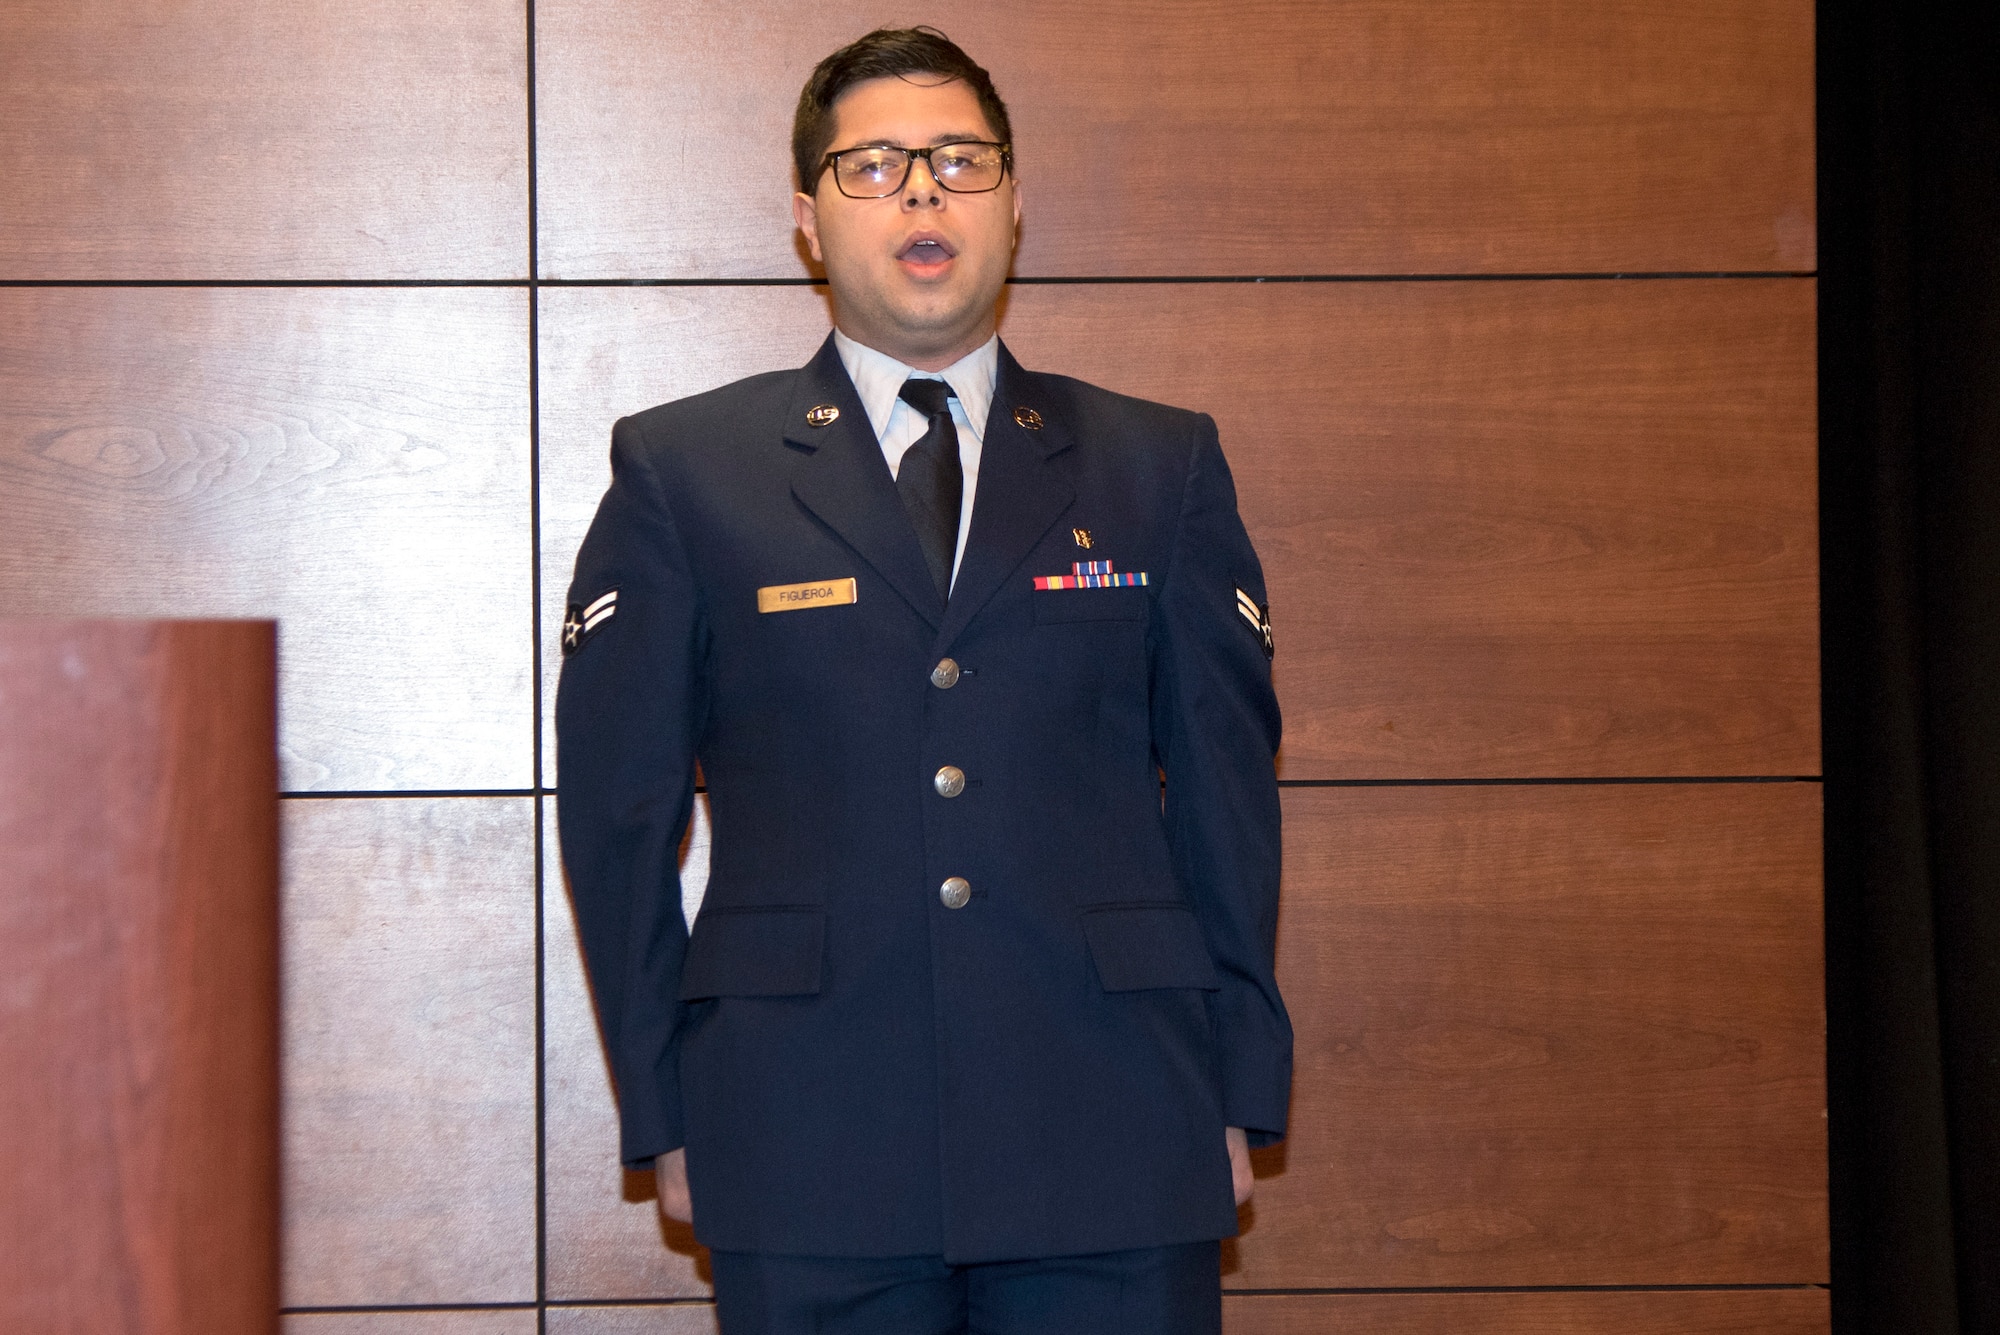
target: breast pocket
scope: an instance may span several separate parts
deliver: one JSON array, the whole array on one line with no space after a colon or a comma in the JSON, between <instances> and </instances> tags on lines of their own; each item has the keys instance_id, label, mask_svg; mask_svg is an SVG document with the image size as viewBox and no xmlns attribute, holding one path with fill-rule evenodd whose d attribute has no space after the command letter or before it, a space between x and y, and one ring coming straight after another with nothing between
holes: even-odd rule
<instances>
[{"instance_id":1,"label":"breast pocket","mask_svg":"<svg viewBox=\"0 0 2000 1335\"><path fill-rule=\"evenodd\" d=\"M1148 617L1150 602L1147 590L1141 587L1039 590L1033 593L1035 624L1105 621L1144 622Z\"/></svg>"},{"instance_id":2,"label":"breast pocket","mask_svg":"<svg viewBox=\"0 0 2000 1335\"><path fill-rule=\"evenodd\" d=\"M1162 903L1108 906L1085 911L1083 924L1089 951L1103 989L1109 993L1161 988L1219 990L1220 981L1193 913L1183 905Z\"/></svg>"},{"instance_id":3,"label":"breast pocket","mask_svg":"<svg viewBox=\"0 0 2000 1335\"><path fill-rule=\"evenodd\" d=\"M684 960L679 1000L690 1001L721 997L763 997L809 995L820 992L824 952L824 912L817 909L735 909L708 907L699 915Z\"/></svg>"}]
</instances>

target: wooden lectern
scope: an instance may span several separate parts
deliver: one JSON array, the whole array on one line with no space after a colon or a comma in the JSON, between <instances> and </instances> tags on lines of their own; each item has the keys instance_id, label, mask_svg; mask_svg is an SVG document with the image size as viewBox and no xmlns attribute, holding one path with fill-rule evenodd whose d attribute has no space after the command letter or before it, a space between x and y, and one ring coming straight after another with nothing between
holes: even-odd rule
<instances>
[{"instance_id":1,"label":"wooden lectern","mask_svg":"<svg viewBox=\"0 0 2000 1335\"><path fill-rule=\"evenodd\" d=\"M277 1327L277 874L274 626L268 622L0 621L0 1165L0 1330L52 1334L272 1332Z\"/></svg>"}]
</instances>

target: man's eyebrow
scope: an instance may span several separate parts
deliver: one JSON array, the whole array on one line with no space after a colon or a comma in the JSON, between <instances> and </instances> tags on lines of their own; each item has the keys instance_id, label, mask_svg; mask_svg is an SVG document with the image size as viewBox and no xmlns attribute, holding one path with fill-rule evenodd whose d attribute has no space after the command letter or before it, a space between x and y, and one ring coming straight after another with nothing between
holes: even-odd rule
<instances>
[{"instance_id":1,"label":"man's eyebrow","mask_svg":"<svg viewBox=\"0 0 2000 1335\"><path fill-rule=\"evenodd\" d=\"M928 148L951 143L972 142L990 143L995 142L985 138L983 132L962 131L941 133L933 137ZM847 150L837 150L842 152L862 148L887 148L902 149L908 146L887 138L881 138L859 142Z\"/></svg>"}]
</instances>

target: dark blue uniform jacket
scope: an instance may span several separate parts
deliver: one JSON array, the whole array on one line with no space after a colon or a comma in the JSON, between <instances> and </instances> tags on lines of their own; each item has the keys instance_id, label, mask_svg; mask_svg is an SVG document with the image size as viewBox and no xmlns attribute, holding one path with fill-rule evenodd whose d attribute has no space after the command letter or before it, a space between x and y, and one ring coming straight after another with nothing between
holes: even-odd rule
<instances>
[{"instance_id":1,"label":"dark blue uniform jacket","mask_svg":"<svg viewBox=\"0 0 2000 1335\"><path fill-rule=\"evenodd\" d=\"M942 1254L953 1263L1086 1253L1227 1237L1236 1227L1223 1127L1243 1125L1258 1144L1283 1135L1291 1074L1291 1028L1272 975L1281 841L1274 763L1280 724L1259 608L1265 590L1211 419L1021 368L1003 348L963 563L947 606L940 601L864 410L830 340L806 368L763 375L622 419L612 433L613 480L578 556L557 706L562 851L619 1099L624 1159L633 1165L685 1144L699 1238L715 1248L832 1256ZM713 816L712 875L691 938L682 918L677 859L700 762ZM760 588L852 578L855 601L760 613ZM1147 580L1123 587L1036 588L1090 560ZM939 895L948 877L970 882L970 902L953 909ZM944 797L933 780L945 765L964 771L964 791ZM961 670L948 687L932 675L947 657Z\"/></svg>"}]
</instances>

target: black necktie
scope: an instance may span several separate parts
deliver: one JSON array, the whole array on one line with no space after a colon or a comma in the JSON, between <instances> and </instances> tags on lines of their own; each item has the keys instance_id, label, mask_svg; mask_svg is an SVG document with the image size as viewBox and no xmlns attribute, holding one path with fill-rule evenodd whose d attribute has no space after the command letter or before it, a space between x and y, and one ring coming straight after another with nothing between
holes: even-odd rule
<instances>
[{"instance_id":1,"label":"black necktie","mask_svg":"<svg viewBox=\"0 0 2000 1335\"><path fill-rule=\"evenodd\" d=\"M900 390L901 399L929 418L929 430L903 454L897 473L897 488L916 533L941 600L948 600L959 526L963 484L958 436L949 407L950 387L943 381L911 377Z\"/></svg>"}]
</instances>

